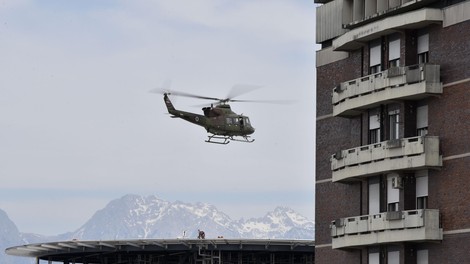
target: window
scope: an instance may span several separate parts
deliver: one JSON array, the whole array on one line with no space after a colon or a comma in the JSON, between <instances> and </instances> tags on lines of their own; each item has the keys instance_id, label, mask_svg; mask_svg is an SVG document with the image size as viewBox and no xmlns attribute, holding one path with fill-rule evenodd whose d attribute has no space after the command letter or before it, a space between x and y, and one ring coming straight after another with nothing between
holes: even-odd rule
<instances>
[{"instance_id":1,"label":"window","mask_svg":"<svg viewBox=\"0 0 470 264\"><path fill-rule=\"evenodd\" d=\"M426 105L418 107L417 108L417 125L416 123L417 131L417 136L424 136L428 134L428 106Z\"/></svg>"},{"instance_id":2,"label":"window","mask_svg":"<svg viewBox=\"0 0 470 264\"><path fill-rule=\"evenodd\" d=\"M389 112L389 139L399 139L399 112L400 111L397 110Z\"/></svg>"},{"instance_id":3,"label":"window","mask_svg":"<svg viewBox=\"0 0 470 264\"><path fill-rule=\"evenodd\" d=\"M427 204L427 198L429 197L425 196L421 196L423 197L417 197L417 204L416 208L419 209L426 209L428 207Z\"/></svg>"},{"instance_id":4,"label":"window","mask_svg":"<svg viewBox=\"0 0 470 264\"><path fill-rule=\"evenodd\" d=\"M369 64L370 66L369 70L370 74L372 74L377 73L381 71L381 41L382 40L378 39L370 42L369 59Z\"/></svg>"},{"instance_id":5,"label":"window","mask_svg":"<svg viewBox=\"0 0 470 264\"><path fill-rule=\"evenodd\" d=\"M389 63L389 68L394 67L399 67L400 60L398 59L394 59L396 60L390 60Z\"/></svg>"},{"instance_id":6,"label":"window","mask_svg":"<svg viewBox=\"0 0 470 264\"><path fill-rule=\"evenodd\" d=\"M416 208L419 209L425 209L429 206L427 205L428 199L428 171L426 170L422 170L424 171L419 171L415 173L416 179Z\"/></svg>"},{"instance_id":7,"label":"window","mask_svg":"<svg viewBox=\"0 0 470 264\"><path fill-rule=\"evenodd\" d=\"M416 263L419 264L426 264L430 263L428 261L428 250L417 250L417 255L416 253L417 259Z\"/></svg>"},{"instance_id":8,"label":"window","mask_svg":"<svg viewBox=\"0 0 470 264\"><path fill-rule=\"evenodd\" d=\"M387 264L399 264L400 262L400 256L399 251L388 251L387 258Z\"/></svg>"},{"instance_id":9,"label":"window","mask_svg":"<svg viewBox=\"0 0 470 264\"><path fill-rule=\"evenodd\" d=\"M393 34L395 35L391 35L389 39L389 68L392 67L399 67L400 65L400 35L398 34Z\"/></svg>"},{"instance_id":10,"label":"window","mask_svg":"<svg viewBox=\"0 0 470 264\"><path fill-rule=\"evenodd\" d=\"M399 211L399 204L398 202L394 202L392 203L388 203L387 206L387 211L390 212L395 212Z\"/></svg>"},{"instance_id":11,"label":"window","mask_svg":"<svg viewBox=\"0 0 470 264\"><path fill-rule=\"evenodd\" d=\"M376 253L369 253L369 259L368 263L371 264L380 264L380 253L378 252L374 252Z\"/></svg>"},{"instance_id":12,"label":"window","mask_svg":"<svg viewBox=\"0 0 470 264\"><path fill-rule=\"evenodd\" d=\"M381 141L380 132L380 123L378 111L376 112L378 113L371 113L369 117L369 144L373 144L378 143Z\"/></svg>"},{"instance_id":13,"label":"window","mask_svg":"<svg viewBox=\"0 0 470 264\"><path fill-rule=\"evenodd\" d=\"M380 141L380 129L378 128L376 129L371 129L369 132L369 143L372 144L379 143Z\"/></svg>"},{"instance_id":14,"label":"window","mask_svg":"<svg viewBox=\"0 0 470 264\"><path fill-rule=\"evenodd\" d=\"M429 34L426 32L420 31L422 32L418 32L417 45L418 45L417 49L418 59L418 63L425 63L429 62Z\"/></svg>"},{"instance_id":15,"label":"window","mask_svg":"<svg viewBox=\"0 0 470 264\"><path fill-rule=\"evenodd\" d=\"M373 215L381 213L380 212L380 180L378 177L374 177L369 179L369 215Z\"/></svg>"},{"instance_id":16,"label":"window","mask_svg":"<svg viewBox=\"0 0 470 264\"><path fill-rule=\"evenodd\" d=\"M394 173L387 175L387 211L391 212L392 211L399 211L399 201L400 191L399 189L394 187L393 184L394 179L400 177L398 174Z\"/></svg>"},{"instance_id":17,"label":"window","mask_svg":"<svg viewBox=\"0 0 470 264\"><path fill-rule=\"evenodd\" d=\"M418 54L418 63L420 64L427 63L429 61L429 57L428 52L426 52Z\"/></svg>"}]
</instances>

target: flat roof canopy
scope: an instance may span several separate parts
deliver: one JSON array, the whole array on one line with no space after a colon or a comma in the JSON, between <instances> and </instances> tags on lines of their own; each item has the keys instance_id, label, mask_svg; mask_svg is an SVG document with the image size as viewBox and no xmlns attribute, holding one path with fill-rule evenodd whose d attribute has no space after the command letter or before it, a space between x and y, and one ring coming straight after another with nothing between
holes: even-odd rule
<instances>
[{"instance_id":1,"label":"flat roof canopy","mask_svg":"<svg viewBox=\"0 0 470 264\"><path fill-rule=\"evenodd\" d=\"M9 255L28 257L34 257L39 260L54 261L66 263L107 263L101 261L105 258L113 259L134 257L137 258L145 258L145 256L167 256L179 254L206 256L207 252L211 252L211 256L219 257L226 252L244 252L285 253L314 254L314 241L310 240L288 240L266 239L228 239L220 238L218 239L147 239L125 240L91 241L82 241L78 240L30 244L8 248L4 251Z\"/></svg>"}]
</instances>

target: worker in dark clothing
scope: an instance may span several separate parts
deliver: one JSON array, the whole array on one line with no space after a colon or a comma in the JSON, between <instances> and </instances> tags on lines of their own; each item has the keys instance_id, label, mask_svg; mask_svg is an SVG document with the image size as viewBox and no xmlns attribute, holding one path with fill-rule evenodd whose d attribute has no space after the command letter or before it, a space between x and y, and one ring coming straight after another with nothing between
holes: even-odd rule
<instances>
[{"instance_id":1,"label":"worker in dark clothing","mask_svg":"<svg viewBox=\"0 0 470 264\"><path fill-rule=\"evenodd\" d=\"M205 239L205 235L204 231L198 229L198 239Z\"/></svg>"}]
</instances>

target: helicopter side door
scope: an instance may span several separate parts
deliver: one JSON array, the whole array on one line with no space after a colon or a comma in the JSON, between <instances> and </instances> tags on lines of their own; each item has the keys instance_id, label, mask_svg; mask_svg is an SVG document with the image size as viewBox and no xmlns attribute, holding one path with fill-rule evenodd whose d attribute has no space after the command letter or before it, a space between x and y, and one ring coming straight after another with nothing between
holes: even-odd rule
<instances>
[{"instance_id":1,"label":"helicopter side door","mask_svg":"<svg viewBox=\"0 0 470 264\"><path fill-rule=\"evenodd\" d=\"M230 133L234 133L239 134L241 130L242 131L244 126L244 122L243 118L230 116L231 117L225 117L225 127L226 131Z\"/></svg>"},{"instance_id":2,"label":"helicopter side door","mask_svg":"<svg viewBox=\"0 0 470 264\"><path fill-rule=\"evenodd\" d=\"M241 131L242 130L243 130L245 125L245 121L243 117L238 117L237 120L238 118L238 123Z\"/></svg>"},{"instance_id":3,"label":"helicopter side door","mask_svg":"<svg viewBox=\"0 0 470 264\"><path fill-rule=\"evenodd\" d=\"M239 125L239 121L237 117L228 117L224 118L226 119L225 125L226 123L226 129L231 130L235 129L234 128L234 127L238 127Z\"/></svg>"}]
</instances>

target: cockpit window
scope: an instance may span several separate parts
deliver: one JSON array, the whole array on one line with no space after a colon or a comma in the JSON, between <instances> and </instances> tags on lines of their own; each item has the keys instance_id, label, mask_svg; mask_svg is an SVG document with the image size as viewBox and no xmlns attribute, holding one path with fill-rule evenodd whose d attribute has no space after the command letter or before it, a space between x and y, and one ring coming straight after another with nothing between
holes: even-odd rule
<instances>
[{"instance_id":1,"label":"cockpit window","mask_svg":"<svg viewBox=\"0 0 470 264\"><path fill-rule=\"evenodd\" d=\"M244 120L246 124L250 124L249 118L247 117L245 117Z\"/></svg>"}]
</instances>

